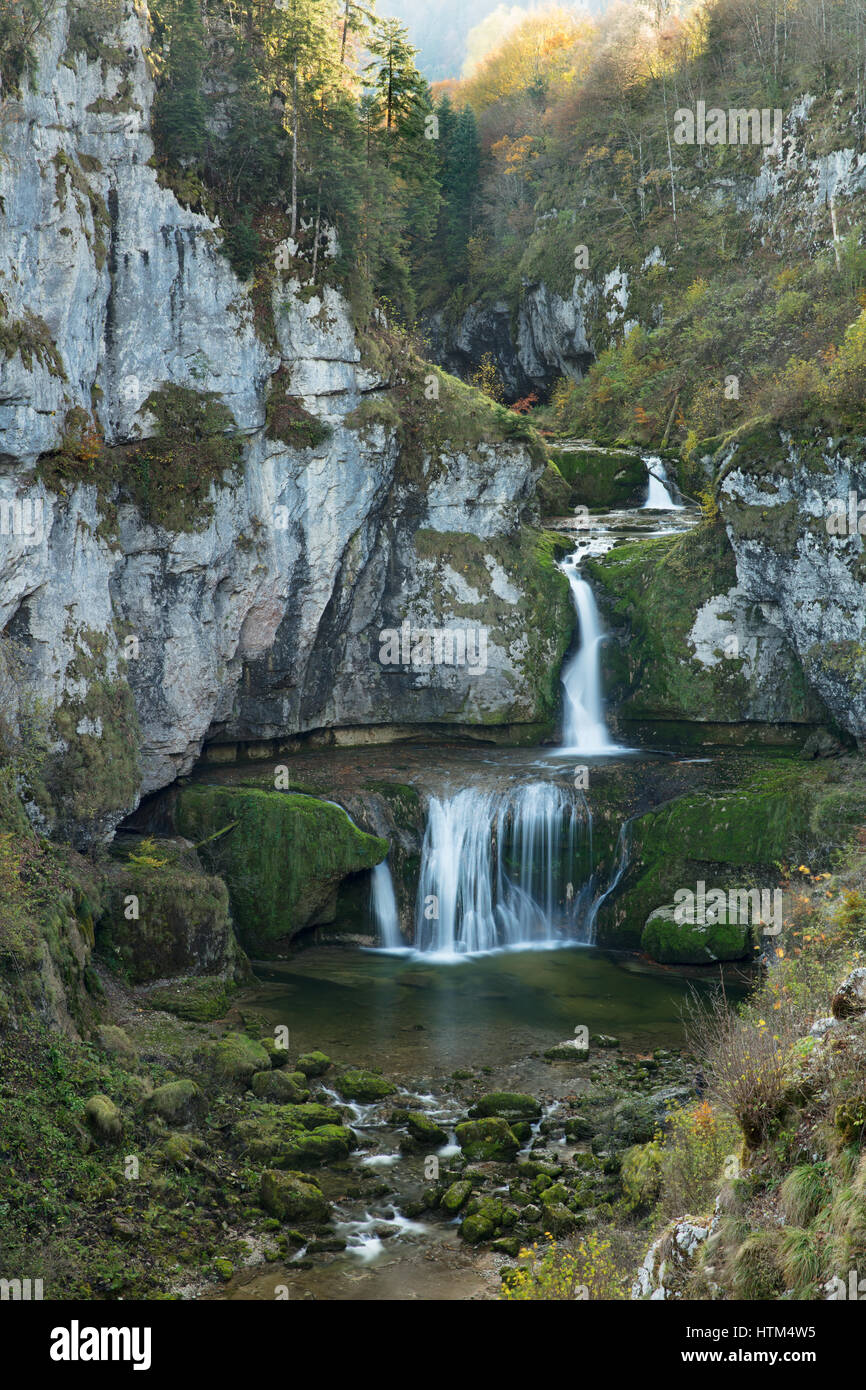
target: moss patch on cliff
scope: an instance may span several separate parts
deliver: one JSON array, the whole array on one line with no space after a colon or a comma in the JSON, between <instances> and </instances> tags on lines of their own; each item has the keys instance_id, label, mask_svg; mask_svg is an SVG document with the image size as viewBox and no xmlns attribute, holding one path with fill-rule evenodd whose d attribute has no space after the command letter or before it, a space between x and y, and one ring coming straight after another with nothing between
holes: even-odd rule
<instances>
[{"instance_id":1,"label":"moss patch on cliff","mask_svg":"<svg viewBox=\"0 0 866 1390\"><path fill-rule=\"evenodd\" d=\"M9 316L8 303L0 293L0 358L10 360L19 353L26 369L32 372L34 361L42 366L53 376L66 380L64 366L50 328L43 318L26 311L21 319L13 319Z\"/></svg>"},{"instance_id":2,"label":"moss patch on cliff","mask_svg":"<svg viewBox=\"0 0 866 1390\"><path fill-rule=\"evenodd\" d=\"M81 482L97 485L104 508L121 496L127 496L140 510L146 522L178 533L206 528L213 514L212 489L238 476L243 459L243 446L233 415L217 394L167 383L149 395L141 409L153 417L152 435L140 442L114 447L105 446L93 421L78 407L67 413L61 449L42 457L37 473L51 490L62 493L71 485Z\"/></svg>"},{"instance_id":3,"label":"moss patch on cliff","mask_svg":"<svg viewBox=\"0 0 866 1390\"><path fill-rule=\"evenodd\" d=\"M333 920L338 886L347 875L369 869L386 857L389 842L366 834L353 825L343 809L307 796L242 787L197 785L179 789L175 813L177 827L181 834L200 842L201 857L228 883L233 916L241 942L248 951L265 954L303 928Z\"/></svg>"},{"instance_id":4,"label":"moss patch on cliff","mask_svg":"<svg viewBox=\"0 0 866 1390\"><path fill-rule=\"evenodd\" d=\"M266 411L266 436L297 448L316 447L328 439L331 433L330 427L306 410L298 397L290 394L289 389L290 372L282 365L271 379Z\"/></svg>"}]
</instances>

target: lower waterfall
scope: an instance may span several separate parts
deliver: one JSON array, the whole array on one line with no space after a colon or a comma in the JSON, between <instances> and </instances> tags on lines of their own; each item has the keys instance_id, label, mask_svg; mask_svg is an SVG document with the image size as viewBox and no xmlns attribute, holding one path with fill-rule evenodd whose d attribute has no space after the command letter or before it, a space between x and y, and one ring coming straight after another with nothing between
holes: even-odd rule
<instances>
[{"instance_id":1,"label":"lower waterfall","mask_svg":"<svg viewBox=\"0 0 866 1390\"><path fill-rule=\"evenodd\" d=\"M515 947L550 947L567 943L587 943L591 940L592 908L595 895L592 846L592 819L585 798L552 782L535 782L502 793L466 788L448 799L431 798L423 846L416 914L415 950L444 959Z\"/></svg>"}]
</instances>

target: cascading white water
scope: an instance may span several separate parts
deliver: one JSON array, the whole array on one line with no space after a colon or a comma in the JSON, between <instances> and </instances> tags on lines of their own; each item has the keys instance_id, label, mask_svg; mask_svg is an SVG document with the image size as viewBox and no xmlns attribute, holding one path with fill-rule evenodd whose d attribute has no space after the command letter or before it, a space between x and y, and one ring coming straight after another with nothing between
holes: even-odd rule
<instances>
[{"instance_id":1,"label":"cascading white water","mask_svg":"<svg viewBox=\"0 0 866 1390\"><path fill-rule=\"evenodd\" d=\"M400 931L399 915L393 881L389 865L386 860L373 867L371 878L371 896L370 903L372 919L376 927L380 946L385 950L404 949L406 944Z\"/></svg>"},{"instance_id":2,"label":"cascading white water","mask_svg":"<svg viewBox=\"0 0 866 1390\"><path fill-rule=\"evenodd\" d=\"M605 722L601 683L600 650L604 634L592 589L577 567L583 554L579 551L562 563L562 569L568 579L578 620L579 648L564 667L561 679L564 693L563 708L563 751L586 754L602 754L620 750L610 738Z\"/></svg>"},{"instance_id":3,"label":"cascading white water","mask_svg":"<svg viewBox=\"0 0 866 1390\"><path fill-rule=\"evenodd\" d=\"M532 783L503 794L467 788L448 799L431 798L423 847L416 917L416 949L446 960L502 948L554 945L585 940L584 927L592 897L592 825L586 801L580 794L572 795L553 782ZM574 883L582 867L584 883Z\"/></svg>"},{"instance_id":4,"label":"cascading white water","mask_svg":"<svg viewBox=\"0 0 866 1390\"><path fill-rule=\"evenodd\" d=\"M647 468L649 489L647 499L643 506L642 510L669 510L680 511L684 510L683 505L675 501L670 490L672 486L663 462L659 456L649 455L644 460Z\"/></svg>"}]
</instances>

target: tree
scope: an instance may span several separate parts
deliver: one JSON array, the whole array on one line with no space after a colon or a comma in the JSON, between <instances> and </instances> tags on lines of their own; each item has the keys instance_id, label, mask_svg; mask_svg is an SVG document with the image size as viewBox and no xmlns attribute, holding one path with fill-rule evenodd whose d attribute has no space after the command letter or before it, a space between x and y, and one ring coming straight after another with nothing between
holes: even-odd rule
<instances>
[{"instance_id":1,"label":"tree","mask_svg":"<svg viewBox=\"0 0 866 1390\"><path fill-rule=\"evenodd\" d=\"M154 107L154 129L160 148L170 162L181 165L192 163L203 153L206 136L206 109L201 87L204 58L204 32L198 0L177 0L168 25L169 47L163 77Z\"/></svg>"}]
</instances>

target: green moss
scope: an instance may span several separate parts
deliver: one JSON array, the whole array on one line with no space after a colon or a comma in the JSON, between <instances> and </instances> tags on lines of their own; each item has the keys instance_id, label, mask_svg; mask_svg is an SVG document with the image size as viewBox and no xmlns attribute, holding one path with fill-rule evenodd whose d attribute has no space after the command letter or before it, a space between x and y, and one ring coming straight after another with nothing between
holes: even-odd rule
<instances>
[{"instance_id":1,"label":"green moss","mask_svg":"<svg viewBox=\"0 0 866 1390\"><path fill-rule=\"evenodd\" d=\"M330 427L306 410L298 397L290 394L289 389L291 374L285 366L281 366L271 379L266 409L266 438L280 441L292 447L301 448L315 448L327 440L332 432Z\"/></svg>"},{"instance_id":2,"label":"green moss","mask_svg":"<svg viewBox=\"0 0 866 1390\"><path fill-rule=\"evenodd\" d=\"M54 491L63 492L69 484L90 483L98 487L103 508L119 495L127 496L139 509L147 522L178 533L207 527L213 515L212 489L239 475L243 459L243 445L232 413L216 393L202 392L168 383L150 394L141 408L154 416L153 434L146 441L108 448L99 439L94 426L76 408L67 414L64 436L60 449L39 459L38 476Z\"/></svg>"},{"instance_id":3,"label":"green moss","mask_svg":"<svg viewBox=\"0 0 866 1390\"><path fill-rule=\"evenodd\" d=\"M168 986L151 990L146 998L149 1007L171 1013L180 1018L196 1022L208 1022L224 1017L228 1009L232 984L220 975L212 976L183 978Z\"/></svg>"},{"instance_id":4,"label":"green moss","mask_svg":"<svg viewBox=\"0 0 866 1390\"><path fill-rule=\"evenodd\" d=\"M396 1092L396 1086L385 1078L375 1073L359 1069L347 1069L339 1074L333 1084L336 1091L345 1100L351 1100L363 1103L372 1103Z\"/></svg>"},{"instance_id":5,"label":"green moss","mask_svg":"<svg viewBox=\"0 0 866 1390\"><path fill-rule=\"evenodd\" d=\"M468 1161L512 1161L519 1148L519 1142L506 1120L496 1117L487 1118L463 1122L456 1127L456 1139Z\"/></svg>"},{"instance_id":6,"label":"green moss","mask_svg":"<svg viewBox=\"0 0 866 1390\"><path fill-rule=\"evenodd\" d=\"M726 914L721 914L718 922L692 925L677 921L673 904L655 910L648 919L641 936L641 949L652 959L660 963L703 964L749 958L752 950L752 934L749 924L733 920L728 922Z\"/></svg>"},{"instance_id":7,"label":"green moss","mask_svg":"<svg viewBox=\"0 0 866 1390\"><path fill-rule=\"evenodd\" d=\"M342 809L307 796L241 787L196 785L179 789L175 813L178 832L196 841L208 841L201 846L202 857L228 884L234 921L242 944L250 951L265 952L310 925L333 920L338 885L346 875L370 868L387 856L388 842L365 834L354 826Z\"/></svg>"},{"instance_id":8,"label":"green moss","mask_svg":"<svg viewBox=\"0 0 866 1390\"><path fill-rule=\"evenodd\" d=\"M645 498L647 491L647 470L639 454L623 450L575 447L570 449L558 448L551 450L553 461L570 488L569 505L609 509L639 506Z\"/></svg>"},{"instance_id":9,"label":"green moss","mask_svg":"<svg viewBox=\"0 0 866 1390\"><path fill-rule=\"evenodd\" d=\"M42 366L53 376L63 380L67 379L62 359L49 326L42 318L26 310L22 319L13 320L9 317L8 304L0 293L0 360L10 360L18 353L26 369L31 372L35 362Z\"/></svg>"},{"instance_id":10,"label":"green moss","mask_svg":"<svg viewBox=\"0 0 866 1390\"><path fill-rule=\"evenodd\" d=\"M237 954L230 917L228 893L224 883L218 878L167 863L153 867L108 866L106 908L97 928L98 947L105 960L135 983L200 974L210 976L233 972ZM187 1017L214 1017L225 1011L227 989L212 978L202 982L187 981L148 998L150 1003Z\"/></svg>"},{"instance_id":11,"label":"green moss","mask_svg":"<svg viewBox=\"0 0 866 1390\"><path fill-rule=\"evenodd\" d=\"M155 1089L147 1100L148 1110L162 1119L168 1124L174 1125L187 1123L204 1109L204 1097L198 1085L190 1079L184 1079L167 1083Z\"/></svg>"}]
</instances>

